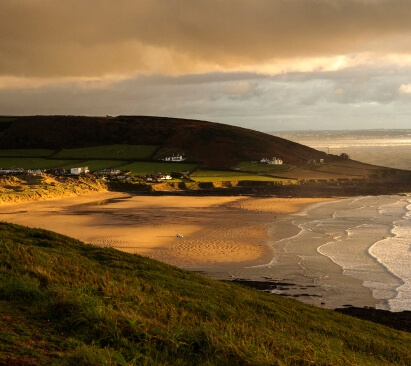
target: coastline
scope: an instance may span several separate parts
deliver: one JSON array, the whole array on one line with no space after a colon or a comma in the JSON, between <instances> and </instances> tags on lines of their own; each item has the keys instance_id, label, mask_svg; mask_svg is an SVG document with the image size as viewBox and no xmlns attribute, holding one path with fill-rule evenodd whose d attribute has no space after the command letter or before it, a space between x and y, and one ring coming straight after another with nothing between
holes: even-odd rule
<instances>
[{"instance_id":1,"label":"coastline","mask_svg":"<svg viewBox=\"0 0 411 366\"><path fill-rule=\"evenodd\" d=\"M267 265L236 273L237 278L261 280L268 280L272 282L297 284L301 286L280 286L272 292L287 296L298 297L302 301L324 307L333 308L352 305L358 307L376 307L383 310L398 311L409 310L409 290L402 283L402 278L407 278L408 268L406 262L407 253L402 254L402 260L396 260L397 251L389 250L382 253L377 257L370 255L369 250L375 243L395 239L387 234L391 226L393 217L403 217L403 208L407 201L407 197L394 196L372 196L347 198L327 204L319 204L310 208L308 217L302 217L301 213L292 215L287 221L291 220L302 229L297 236L278 241L273 241L272 245L276 253L272 262ZM397 276L389 267L390 263L395 264L403 275ZM398 289L403 290L402 294L398 294ZM402 243L405 249L407 243Z\"/></svg>"},{"instance_id":2,"label":"coastline","mask_svg":"<svg viewBox=\"0 0 411 366\"><path fill-rule=\"evenodd\" d=\"M329 294L308 277L294 273L299 264L298 257L290 255L282 256L278 267L274 268L274 276L267 276L264 269L258 276L258 267L265 268L282 249L275 244L299 234L300 228L293 224L293 215L304 215L306 210L338 198L261 198L238 196L176 196L138 196L115 192L104 192L80 196L0 206L0 220L54 231L101 247L112 247L127 252L147 256L189 270L203 273L209 277L217 279L260 280L288 284L271 292L297 298L303 302L334 308L340 306L345 294L342 290L336 296L340 302L322 301ZM360 281L342 275L342 269L324 256L323 260L324 270L330 277L321 281L336 280L336 284L356 288L355 305L374 306L377 301L372 298L370 290L362 286ZM304 245L300 250L306 250L309 245Z\"/></svg>"},{"instance_id":3,"label":"coastline","mask_svg":"<svg viewBox=\"0 0 411 366\"><path fill-rule=\"evenodd\" d=\"M74 237L84 242L148 256L186 269L202 267L223 266L246 266L266 263L272 258L272 249L265 243L271 239L268 232L273 221L285 214L295 213L314 203L329 201L331 199L303 198L257 198L237 196L177 196L132 196L126 193L108 191L70 197L63 197L37 201L4 204L0 206L0 220L55 231L62 234ZM289 225L276 229L277 240L296 234L298 228ZM178 238L175 234L181 234L183 238Z\"/></svg>"}]
</instances>

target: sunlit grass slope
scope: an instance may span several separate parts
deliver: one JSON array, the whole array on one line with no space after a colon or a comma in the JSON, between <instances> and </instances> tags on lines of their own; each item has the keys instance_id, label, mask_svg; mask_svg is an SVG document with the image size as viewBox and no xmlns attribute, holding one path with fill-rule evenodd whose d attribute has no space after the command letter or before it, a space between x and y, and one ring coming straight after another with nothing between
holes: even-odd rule
<instances>
[{"instance_id":1,"label":"sunlit grass slope","mask_svg":"<svg viewBox=\"0 0 411 366\"><path fill-rule=\"evenodd\" d=\"M233 284L219 282L169 266L147 258L92 246L51 232L0 223L0 364L61 365L314 365L406 365L411 363L411 335L307 305Z\"/></svg>"},{"instance_id":2,"label":"sunlit grass slope","mask_svg":"<svg viewBox=\"0 0 411 366\"><path fill-rule=\"evenodd\" d=\"M284 178L278 178L269 176L237 171L223 171L201 170L197 170L190 176L193 181L200 182L210 182L233 181L260 181L275 182L292 183L292 180Z\"/></svg>"}]
</instances>

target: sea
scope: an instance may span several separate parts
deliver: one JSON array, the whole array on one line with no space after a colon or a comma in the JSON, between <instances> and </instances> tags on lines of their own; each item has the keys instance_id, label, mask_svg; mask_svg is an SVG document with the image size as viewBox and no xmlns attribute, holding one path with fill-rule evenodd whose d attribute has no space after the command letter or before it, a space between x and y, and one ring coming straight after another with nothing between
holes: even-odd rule
<instances>
[{"instance_id":1,"label":"sea","mask_svg":"<svg viewBox=\"0 0 411 366\"><path fill-rule=\"evenodd\" d=\"M232 277L263 281L274 281L279 284L270 291L278 294L297 298L301 301L331 308L346 306L370 306L395 312L411 309L411 192L400 195L368 196L352 197L314 205L297 214L287 216L273 223L268 244L273 250L273 257L271 261L262 265L245 268L232 273ZM345 153L355 160L377 165L411 170L411 130L369 130L365 131L307 131L272 133L278 136L333 154ZM276 241L276 227L291 223L299 228L298 235Z\"/></svg>"},{"instance_id":2,"label":"sea","mask_svg":"<svg viewBox=\"0 0 411 366\"><path fill-rule=\"evenodd\" d=\"M348 130L326 131L291 131L271 132L271 134L332 154L339 155L344 152L349 155L351 159L380 166L384 166L401 169L411 170L411 129L385 129L381 130Z\"/></svg>"}]
</instances>

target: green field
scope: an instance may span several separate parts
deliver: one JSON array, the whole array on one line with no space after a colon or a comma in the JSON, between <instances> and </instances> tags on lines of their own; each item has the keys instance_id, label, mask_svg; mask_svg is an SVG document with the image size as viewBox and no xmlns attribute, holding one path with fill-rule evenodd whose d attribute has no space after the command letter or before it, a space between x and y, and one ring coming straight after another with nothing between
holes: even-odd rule
<instances>
[{"instance_id":1,"label":"green field","mask_svg":"<svg viewBox=\"0 0 411 366\"><path fill-rule=\"evenodd\" d=\"M68 149L63 149L54 156L57 158L70 158L77 159L75 158L90 159L109 159L113 160L120 159L149 159L157 148L157 146L151 145L122 145L119 144L115 145L107 145L101 146L80 148Z\"/></svg>"},{"instance_id":2,"label":"green field","mask_svg":"<svg viewBox=\"0 0 411 366\"><path fill-rule=\"evenodd\" d=\"M197 164L183 163L175 163L153 162L136 162L122 166L118 169L125 170L130 170L132 174L138 175L142 175L156 173L168 173L175 172L192 171L197 168Z\"/></svg>"},{"instance_id":3,"label":"green field","mask_svg":"<svg viewBox=\"0 0 411 366\"><path fill-rule=\"evenodd\" d=\"M235 168L237 168L241 170L242 171L256 173L266 173L266 174L270 173L283 172L289 170L290 168L287 164L277 165L254 163L248 161L246 162L242 162L238 164Z\"/></svg>"},{"instance_id":4,"label":"green field","mask_svg":"<svg viewBox=\"0 0 411 366\"><path fill-rule=\"evenodd\" d=\"M64 166L71 165L77 165L84 166L80 160L55 160L40 158L4 158L3 156L0 160L0 168L9 169L15 168L32 169L45 169L60 168Z\"/></svg>"},{"instance_id":5,"label":"green field","mask_svg":"<svg viewBox=\"0 0 411 366\"><path fill-rule=\"evenodd\" d=\"M243 172L235 171L223 171L203 170L199 170L191 174L190 178L195 181L200 182L209 182L232 181L256 181L279 182L290 182L292 181L284 178L279 178L259 175L257 174L248 174Z\"/></svg>"},{"instance_id":6,"label":"green field","mask_svg":"<svg viewBox=\"0 0 411 366\"><path fill-rule=\"evenodd\" d=\"M188 171L194 171L198 165L189 163L176 163L154 162L129 162L122 160L118 160L112 159L108 160L100 159L87 160L81 158L81 154L72 154L71 159L57 158L58 154L51 159L45 159L41 157L53 152L53 150L28 149L30 150L0 150L0 168L10 169L11 168L37 169L63 168L67 169L80 166L88 166L91 171L95 171L103 169L114 168L122 170L130 170L132 174L143 175L153 173L166 173ZM6 156L30 156L31 153L32 158L26 157L18 158ZM98 154L96 149L95 153Z\"/></svg>"},{"instance_id":7,"label":"green field","mask_svg":"<svg viewBox=\"0 0 411 366\"><path fill-rule=\"evenodd\" d=\"M9 149L5 150L0 150L0 157L46 157L52 155L55 151L56 150L46 149Z\"/></svg>"},{"instance_id":8,"label":"green field","mask_svg":"<svg viewBox=\"0 0 411 366\"><path fill-rule=\"evenodd\" d=\"M411 334L394 330L380 325L300 303L296 301L230 283L223 283L140 256L84 244L79 241L47 231L0 223L0 364L5 365L182 365L352 365L411 365Z\"/></svg>"}]
</instances>

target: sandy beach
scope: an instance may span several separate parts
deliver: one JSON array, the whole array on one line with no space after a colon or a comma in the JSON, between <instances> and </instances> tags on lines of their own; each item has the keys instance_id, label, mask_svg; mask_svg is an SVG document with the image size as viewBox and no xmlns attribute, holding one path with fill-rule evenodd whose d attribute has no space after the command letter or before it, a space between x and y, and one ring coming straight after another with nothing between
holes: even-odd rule
<instances>
[{"instance_id":1,"label":"sandy beach","mask_svg":"<svg viewBox=\"0 0 411 366\"><path fill-rule=\"evenodd\" d=\"M278 198L260 199L239 197L143 196L132 196L122 193L105 192L80 196L14 204L0 205L0 220L50 230L79 239L87 243L103 246L111 247L131 253L136 253L152 257L159 260L186 268L224 264L268 262L271 257L271 248L263 244L268 239L267 226L279 215L297 212L308 205L325 199L302 198L290 199ZM288 227L284 230L278 230L278 239L292 235L297 228Z\"/></svg>"},{"instance_id":2,"label":"sandy beach","mask_svg":"<svg viewBox=\"0 0 411 366\"><path fill-rule=\"evenodd\" d=\"M211 277L221 279L247 278L255 280L259 265L263 266L272 261L275 254L281 256L281 263L278 268L283 277L276 277L280 282L288 276L301 284L297 287L287 290L292 296L303 291L300 286L313 285L309 278L293 273L299 271L300 263L297 257L281 253L275 244L298 234L300 230L293 222L292 215L304 213L304 209L313 205L319 205L333 199L303 198L272 198L193 196L132 196L128 194L115 192L104 192L81 196L13 204L0 205L0 220L32 227L43 228L76 238L90 244L114 248L131 253L136 253L187 269L204 273ZM325 273L334 273L336 283L342 279L350 286L357 287L357 304L371 305L376 304L369 290L362 287L360 282L350 278L346 281L339 266L327 259L322 262ZM303 301L320 305L321 296L327 295L321 288L309 290L315 295L303 297ZM342 292L337 302L329 302L330 307L344 302ZM308 245L306 249L315 252L315 248ZM264 277L262 271L259 280Z\"/></svg>"}]
</instances>

